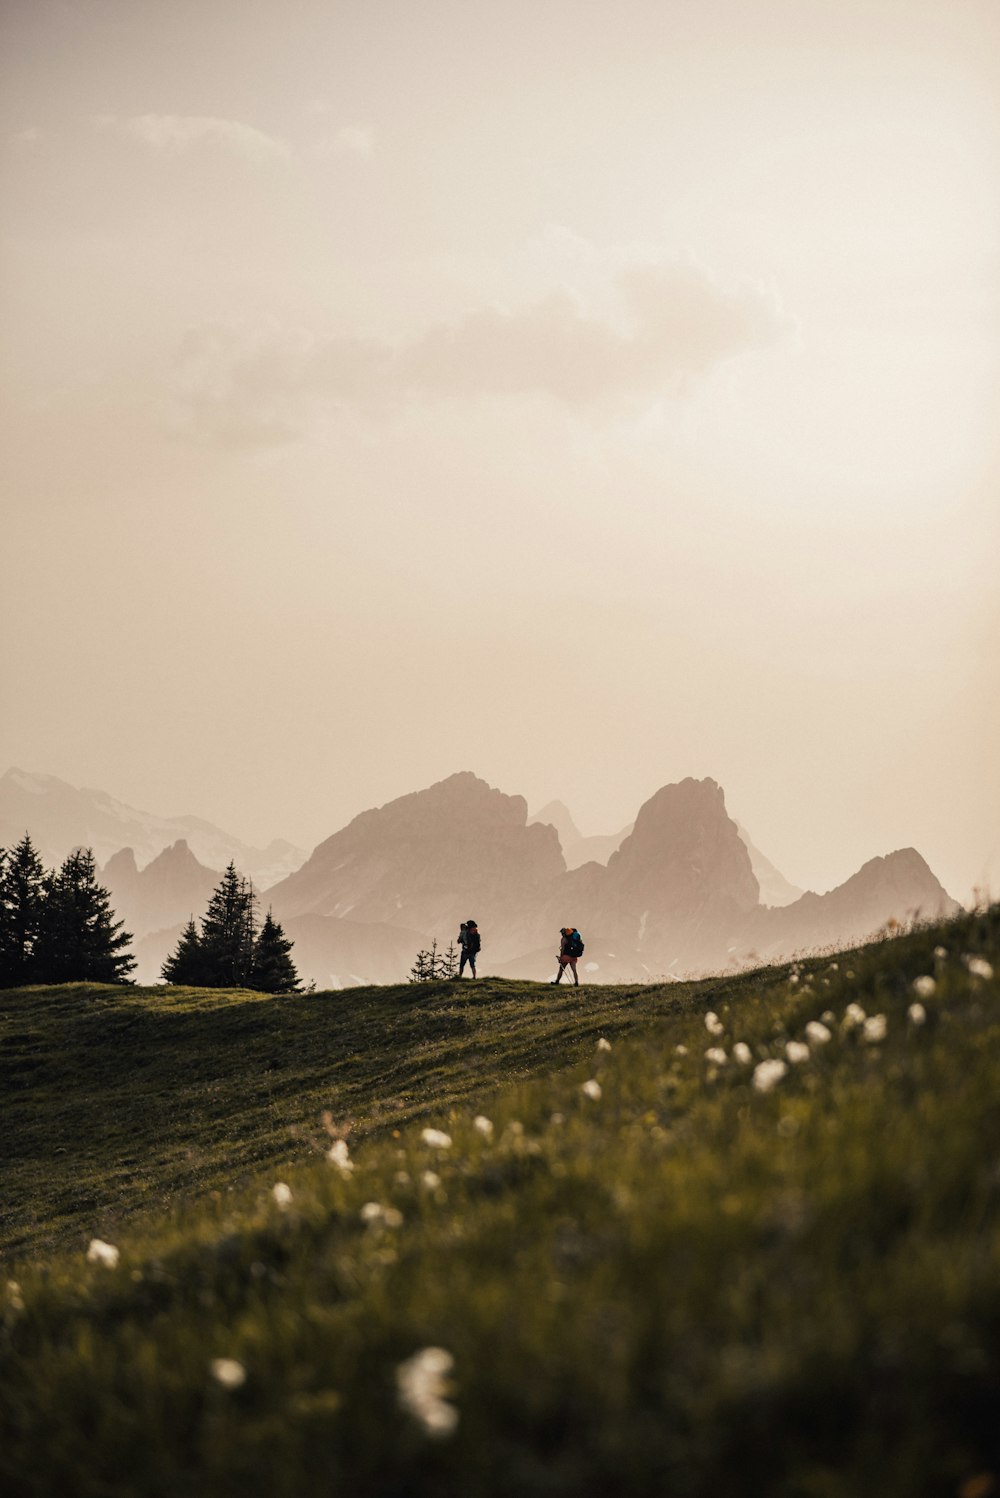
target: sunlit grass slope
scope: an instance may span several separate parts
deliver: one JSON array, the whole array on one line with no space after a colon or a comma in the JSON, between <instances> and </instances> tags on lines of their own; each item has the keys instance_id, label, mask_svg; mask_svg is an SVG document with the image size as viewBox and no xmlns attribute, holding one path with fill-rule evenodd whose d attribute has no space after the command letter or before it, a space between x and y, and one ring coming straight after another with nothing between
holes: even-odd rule
<instances>
[{"instance_id":1,"label":"sunlit grass slope","mask_svg":"<svg viewBox=\"0 0 1000 1498\"><path fill-rule=\"evenodd\" d=\"M599 1033L615 1037L664 1015L753 991L753 981L745 977L669 987L560 987L490 979L361 989L277 999L246 991L71 986L0 991L0 1093L5 1101L0 1147L4 1183L0 1211L0 1252L8 1258L62 1243L84 1246L95 1232L107 1236L134 1210L183 1198L194 1190L229 1187L267 1164L309 1160L325 1140L319 1119L326 1109L352 1128L352 1143L514 1082L566 1065L592 1046Z\"/></svg>"},{"instance_id":2,"label":"sunlit grass slope","mask_svg":"<svg viewBox=\"0 0 1000 1498\"><path fill-rule=\"evenodd\" d=\"M212 1146L200 1169L220 1183L161 1216L139 1212L100 1263L65 1249L6 1289L0 1374L0 1473L14 1494L151 1495L576 1495L953 1495L986 1498L1000 1471L1000 988L1000 910L853 953L692 992L559 994L513 984L462 995L367 990L350 1059L371 1069L321 1077L333 1054L311 1055L303 1033L285 1054L312 1101L364 1122L346 1168L320 1154L257 1182L222 1190L226 1137L216 1138L208 1099L196 1134ZM284 1092L279 1103L258 1096L229 1136L238 1175L273 1151L296 1107ZM174 1017L201 1015L202 1087L226 1072L217 1055L219 1000L190 995ZM149 1179L186 1186L152 1141L145 1122L131 1133L154 1156ZM768 1091L753 1085L764 1060L786 1066ZM177 1110L175 1149L192 1124L190 1095ZM234 998L250 1015L275 1013L280 1002ZM365 1090L382 1065L382 1098Z\"/></svg>"}]
</instances>

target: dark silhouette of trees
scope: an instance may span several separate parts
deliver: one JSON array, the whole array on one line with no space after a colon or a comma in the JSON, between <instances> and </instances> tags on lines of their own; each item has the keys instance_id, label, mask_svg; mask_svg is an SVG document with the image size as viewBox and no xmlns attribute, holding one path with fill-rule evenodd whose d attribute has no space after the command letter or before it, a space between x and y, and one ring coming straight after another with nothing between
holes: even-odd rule
<instances>
[{"instance_id":1,"label":"dark silhouette of trees","mask_svg":"<svg viewBox=\"0 0 1000 1498\"><path fill-rule=\"evenodd\" d=\"M21 986L39 981L35 956L45 894L45 871L27 831L21 841L6 853L0 885L0 941L2 945L0 981L4 987Z\"/></svg>"},{"instance_id":2,"label":"dark silhouette of trees","mask_svg":"<svg viewBox=\"0 0 1000 1498\"><path fill-rule=\"evenodd\" d=\"M94 855L91 849L78 849L69 855L58 872L46 876L40 923L35 952L35 964L45 983L81 981L118 983L131 981L127 975L136 967L135 959L127 950L132 938L110 908L110 892L98 883Z\"/></svg>"},{"instance_id":3,"label":"dark silhouette of trees","mask_svg":"<svg viewBox=\"0 0 1000 1498\"><path fill-rule=\"evenodd\" d=\"M231 861L210 900L201 928L201 950L206 975L205 986L230 987L247 987L252 965L256 935L256 895L251 882L240 875Z\"/></svg>"},{"instance_id":4,"label":"dark silhouette of trees","mask_svg":"<svg viewBox=\"0 0 1000 1498\"><path fill-rule=\"evenodd\" d=\"M301 987L296 969L290 955L293 944L284 934L282 927L274 921L270 909L266 916L255 945L249 982L248 986L259 991L276 994L299 992Z\"/></svg>"},{"instance_id":5,"label":"dark silhouette of trees","mask_svg":"<svg viewBox=\"0 0 1000 1498\"><path fill-rule=\"evenodd\" d=\"M98 883L92 849L76 849L56 872L46 872L27 832L15 848L0 855L0 987L84 981L127 984L136 960L125 950L132 940L110 907L110 892Z\"/></svg>"},{"instance_id":6,"label":"dark silhouette of trees","mask_svg":"<svg viewBox=\"0 0 1000 1498\"><path fill-rule=\"evenodd\" d=\"M258 933L256 914L257 895L251 882L240 875L231 861L210 900L199 931L192 916L175 949L164 964L160 972L165 982L178 985L209 987L243 987L271 993L299 993L300 981L290 955L293 945L269 911Z\"/></svg>"},{"instance_id":7,"label":"dark silhouette of trees","mask_svg":"<svg viewBox=\"0 0 1000 1498\"><path fill-rule=\"evenodd\" d=\"M164 963L161 970L162 978L168 983L180 986L202 986L205 970L200 936L192 916L182 933L175 951Z\"/></svg>"},{"instance_id":8,"label":"dark silhouette of trees","mask_svg":"<svg viewBox=\"0 0 1000 1498\"><path fill-rule=\"evenodd\" d=\"M457 955L453 942L444 953L438 952L436 938L432 942L430 949L421 950L417 953L414 965L410 973L410 982L439 981L455 977L457 970Z\"/></svg>"}]
</instances>

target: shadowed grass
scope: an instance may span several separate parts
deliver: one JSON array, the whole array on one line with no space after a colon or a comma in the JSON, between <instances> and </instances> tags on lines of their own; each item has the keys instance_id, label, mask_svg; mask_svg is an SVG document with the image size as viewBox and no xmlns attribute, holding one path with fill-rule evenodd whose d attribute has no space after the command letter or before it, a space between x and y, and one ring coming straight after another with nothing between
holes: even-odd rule
<instances>
[{"instance_id":1,"label":"shadowed grass","mask_svg":"<svg viewBox=\"0 0 1000 1498\"><path fill-rule=\"evenodd\" d=\"M369 990L299 1002L181 995L168 1016L163 995L51 994L69 1022L84 1026L81 1004L107 1002L139 1055L146 1024L188 1072L175 1130L202 1139L204 1180L223 1171L227 1139L241 1172L287 1143L289 1121L308 1131L313 1101L360 1120L352 1173L317 1155L282 1171L292 1197L283 1207L263 1181L192 1196L177 1171L167 1106L147 1117L121 1080L116 1106L139 1108L127 1133L153 1148L143 1120L155 1119L163 1151L145 1168L177 1198L166 1216L136 1215L112 1270L69 1251L21 1271L4 1309L0 1389L0 1471L15 1494L248 1494L523 1495L878 1495L987 1494L1000 1466L995 1402L1000 1385L1000 1022L997 979L969 972L966 954L998 966L1000 910L869 948L787 971L668 990L592 990L573 996L513 983L459 991ZM245 1079L277 1043L269 1015L293 1024L283 1063L308 1088L296 1117L292 1092L244 1105L234 1140L196 1089L223 1086L222 1038L238 1051ZM439 1438L399 1403L397 1368L425 1346L444 1347L454 1364L435 1396L458 1412L455 1431ZM766 1094L754 1089L751 1072L826 1013L831 1036ZM849 1002L887 1018L883 1041L843 1021ZM923 1024L910 1018L913 978L934 976ZM215 1358L238 1359L246 1381L228 1389L210 1371ZM342 1015L337 1046L318 1051L316 1016ZM452 1143L437 1149L409 1119L426 1110ZM131 1089L168 1074L148 1056ZM17 995L23 1031L40 995ZM108 1160L125 1136L99 1129ZM710 1037L703 1017L714 1007L724 1032ZM732 1059L734 1041L750 1046L750 1064ZM493 1121L491 1136L472 1122L481 1110ZM726 1050L722 1065L705 1060L708 1046Z\"/></svg>"}]
</instances>

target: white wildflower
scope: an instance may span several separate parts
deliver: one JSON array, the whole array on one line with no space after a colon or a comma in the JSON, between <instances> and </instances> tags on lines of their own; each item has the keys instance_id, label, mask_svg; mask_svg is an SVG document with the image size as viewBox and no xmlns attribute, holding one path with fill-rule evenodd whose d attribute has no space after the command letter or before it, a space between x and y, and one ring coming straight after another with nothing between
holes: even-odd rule
<instances>
[{"instance_id":1,"label":"white wildflower","mask_svg":"<svg viewBox=\"0 0 1000 1498\"><path fill-rule=\"evenodd\" d=\"M821 1015L821 1022L828 1026L833 1024L835 1021L835 1013L831 1010L826 1010Z\"/></svg>"},{"instance_id":2,"label":"white wildflower","mask_svg":"<svg viewBox=\"0 0 1000 1498\"><path fill-rule=\"evenodd\" d=\"M762 1061L755 1067L752 1080L755 1090L764 1093L769 1092L786 1074L788 1069L785 1062L776 1058Z\"/></svg>"},{"instance_id":3,"label":"white wildflower","mask_svg":"<svg viewBox=\"0 0 1000 1498\"><path fill-rule=\"evenodd\" d=\"M974 977L986 980L992 979L994 972L993 966L983 957L965 955L963 960L968 971Z\"/></svg>"},{"instance_id":4,"label":"white wildflower","mask_svg":"<svg viewBox=\"0 0 1000 1498\"><path fill-rule=\"evenodd\" d=\"M454 1433L459 1421L458 1409L445 1397L453 1391L448 1377L454 1366L454 1359L447 1350L437 1347L426 1347L398 1366L396 1373L396 1379L399 1402L403 1409L422 1425L427 1434L436 1437L445 1437Z\"/></svg>"},{"instance_id":5,"label":"white wildflower","mask_svg":"<svg viewBox=\"0 0 1000 1498\"><path fill-rule=\"evenodd\" d=\"M596 1048L600 1052L610 1052L612 1048L611 1043L603 1036L598 1039Z\"/></svg>"},{"instance_id":6,"label":"white wildflower","mask_svg":"<svg viewBox=\"0 0 1000 1498\"><path fill-rule=\"evenodd\" d=\"M421 1181L424 1188L430 1191L436 1191L441 1184L441 1178L437 1173L431 1170L425 1170L421 1176Z\"/></svg>"},{"instance_id":7,"label":"white wildflower","mask_svg":"<svg viewBox=\"0 0 1000 1498\"><path fill-rule=\"evenodd\" d=\"M716 1065L722 1065L726 1064L728 1058L725 1050L721 1048L715 1047L705 1050L705 1056L706 1060Z\"/></svg>"},{"instance_id":8,"label":"white wildflower","mask_svg":"<svg viewBox=\"0 0 1000 1498\"><path fill-rule=\"evenodd\" d=\"M839 964L836 962L831 962L828 967L828 971L839 971Z\"/></svg>"},{"instance_id":9,"label":"white wildflower","mask_svg":"<svg viewBox=\"0 0 1000 1498\"><path fill-rule=\"evenodd\" d=\"M864 1022L863 1033L864 1040L869 1043L878 1043L886 1038L887 1030L887 1020L885 1014L878 1014L866 1018Z\"/></svg>"},{"instance_id":10,"label":"white wildflower","mask_svg":"<svg viewBox=\"0 0 1000 1498\"><path fill-rule=\"evenodd\" d=\"M488 1140L492 1138L494 1133L494 1126L492 1121L487 1117L483 1115L477 1115L473 1121L473 1129Z\"/></svg>"},{"instance_id":11,"label":"white wildflower","mask_svg":"<svg viewBox=\"0 0 1000 1498\"><path fill-rule=\"evenodd\" d=\"M272 1194L277 1204L282 1207L286 1207L291 1203L293 1195L290 1187L286 1183L278 1181L272 1188Z\"/></svg>"},{"instance_id":12,"label":"white wildflower","mask_svg":"<svg viewBox=\"0 0 1000 1498\"><path fill-rule=\"evenodd\" d=\"M117 1267L119 1260L119 1249L104 1241L96 1238L91 1240L87 1252L87 1261L99 1263L110 1269Z\"/></svg>"},{"instance_id":13,"label":"white wildflower","mask_svg":"<svg viewBox=\"0 0 1000 1498\"><path fill-rule=\"evenodd\" d=\"M675 1054L682 1057L688 1055L688 1047L683 1044L677 1044L675 1047Z\"/></svg>"},{"instance_id":14,"label":"white wildflower","mask_svg":"<svg viewBox=\"0 0 1000 1498\"><path fill-rule=\"evenodd\" d=\"M787 981L790 986L795 986L799 984L800 979L798 973L793 972L789 974Z\"/></svg>"},{"instance_id":15,"label":"white wildflower","mask_svg":"<svg viewBox=\"0 0 1000 1498\"><path fill-rule=\"evenodd\" d=\"M943 960L948 956L948 950L943 946L939 945L934 948L933 954L936 959Z\"/></svg>"},{"instance_id":16,"label":"white wildflower","mask_svg":"<svg viewBox=\"0 0 1000 1498\"><path fill-rule=\"evenodd\" d=\"M7 1288L10 1306L13 1311L20 1312L26 1308L20 1283L12 1279L7 1281Z\"/></svg>"},{"instance_id":17,"label":"white wildflower","mask_svg":"<svg viewBox=\"0 0 1000 1498\"><path fill-rule=\"evenodd\" d=\"M449 1149L452 1144L452 1136L441 1130L429 1127L422 1130L421 1137L424 1143L435 1149Z\"/></svg>"},{"instance_id":18,"label":"white wildflower","mask_svg":"<svg viewBox=\"0 0 1000 1498\"><path fill-rule=\"evenodd\" d=\"M744 1042L740 1041L733 1046L732 1053L733 1060L739 1064L744 1065L750 1064L752 1060L752 1054L749 1046Z\"/></svg>"},{"instance_id":19,"label":"white wildflower","mask_svg":"<svg viewBox=\"0 0 1000 1498\"><path fill-rule=\"evenodd\" d=\"M228 1389L236 1389L240 1387L246 1382L247 1374L245 1366L238 1360L231 1358L215 1358L210 1365L210 1370L213 1378L224 1387Z\"/></svg>"},{"instance_id":20,"label":"white wildflower","mask_svg":"<svg viewBox=\"0 0 1000 1498\"><path fill-rule=\"evenodd\" d=\"M327 1157L333 1164L337 1165L344 1175L350 1175L354 1168L354 1163L350 1160L347 1142L342 1139L334 1141L327 1153Z\"/></svg>"},{"instance_id":21,"label":"white wildflower","mask_svg":"<svg viewBox=\"0 0 1000 1498\"><path fill-rule=\"evenodd\" d=\"M808 1022L805 1028L805 1033L810 1043L814 1045L826 1045L832 1038L832 1033L826 1024L814 1020Z\"/></svg>"},{"instance_id":22,"label":"white wildflower","mask_svg":"<svg viewBox=\"0 0 1000 1498\"><path fill-rule=\"evenodd\" d=\"M843 1024L844 1028L849 1029L854 1028L860 1025L864 1024L866 1017L864 1009L857 1003L853 1002L848 1004L844 1013Z\"/></svg>"},{"instance_id":23,"label":"white wildflower","mask_svg":"<svg viewBox=\"0 0 1000 1498\"><path fill-rule=\"evenodd\" d=\"M786 1044L785 1050L788 1061L794 1064L804 1063L810 1059L810 1051L809 1046L801 1042L792 1040Z\"/></svg>"},{"instance_id":24,"label":"white wildflower","mask_svg":"<svg viewBox=\"0 0 1000 1498\"><path fill-rule=\"evenodd\" d=\"M718 1036L724 1032L724 1026L719 1017L714 1011L708 1011L704 1017L705 1026L711 1035Z\"/></svg>"},{"instance_id":25,"label":"white wildflower","mask_svg":"<svg viewBox=\"0 0 1000 1498\"><path fill-rule=\"evenodd\" d=\"M584 1095L592 1100L596 1101L600 1099L602 1095L602 1089L600 1083L595 1079L589 1079L582 1084L580 1089Z\"/></svg>"},{"instance_id":26,"label":"white wildflower","mask_svg":"<svg viewBox=\"0 0 1000 1498\"><path fill-rule=\"evenodd\" d=\"M363 1222L370 1227L383 1226L387 1228L397 1228L401 1225L403 1220L402 1213L392 1206L384 1206L378 1202L370 1201L362 1206L359 1214Z\"/></svg>"},{"instance_id":27,"label":"white wildflower","mask_svg":"<svg viewBox=\"0 0 1000 1498\"><path fill-rule=\"evenodd\" d=\"M922 1026L926 1021L926 1011L924 1005L917 1001L909 1006L908 1013L908 1017L911 1023L916 1026Z\"/></svg>"},{"instance_id":28,"label":"white wildflower","mask_svg":"<svg viewBox=\"0 0 1000 1498\"><path fill-rule=\"evenodd\" d=\"M929 975L922 975L914 979L911 985L912 990L921 1000L933 997L937 986L935 978Z\"/></svg>"}]
</instances>

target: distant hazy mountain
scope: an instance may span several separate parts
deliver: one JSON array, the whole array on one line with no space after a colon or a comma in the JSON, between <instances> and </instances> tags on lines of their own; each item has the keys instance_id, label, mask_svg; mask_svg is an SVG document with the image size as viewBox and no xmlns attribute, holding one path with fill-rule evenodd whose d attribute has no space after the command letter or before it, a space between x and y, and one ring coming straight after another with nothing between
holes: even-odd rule
<instances>
[{"instance_id":1,"label":"distant hazy mountain","mask_svg":"<svg viewBox=\"0 0 1000 1498\"><path fill-rule=\"evenodd\" d=\"M138 868L133 850L126 848L113 855L101 871L101 882L110 890L113 908L137 940L149 934L177 924L185 924L192 915L199 921L221 876L219 871L207 868L198 861L184 840L178 840L142 869Z\"/></svg>"},{"instance_id":2,"label":"distant hazy mountain","mask_svg":"<svg viewBox=\"0 0 1000 1498\"><path fill-rule=\"evenodd\" d=\"M505 795L466 771L355 817L349 825L320 844L302 868L266 892L277 918L284 923L306 914L329 916L365 924L400 926L447 941L456 934L461 919L474 918L480 923L491 961L499 961L530 948L542 933L541 913L554 883L566 870L557 835L551 826L527 824L527 805L523 797Z\"/></svg>"},{"instance_id":3,"label":"distant hazy mountain","mask_svg":"<svg viewBox=\"0 0 1000 1498\"><path fill-rule=\"evenodd\" d=\"M77 788L55 777L11 769L0 778L0 846L11 846L28 831L44 862L50 865L61 862L74 847L91 846L100 865L121 849L131 848L139 869L182 838L202 865L222 870L232 858L240 870L262 886L276 881L304 862L305 853L287 841L275 840L262 850L197 817L162 818L121 803L103 791Z\"/></svg>"},{"instance_id":4,"label":"distant hazy mountain","mask_svg":"<svg viewBox=\"0 0 1000 1498\"><path fill-rule=\"evenodd\" d=\"M580 834L568 809L561 801L556 800L549 803L539 811L529 817L529 824L546 824L556 827L567 868L572 870L589 861L594 861L605 864L633 829L633 823L615 834L586 836Z\"/></svg>"},{"instance_id":5,"label":"distant hazy mountain","mask_svg":"<svg viewBox=\"0 0 1000 1498\"><path fill-rule=\"evenodd\" d=\"M540 823L554 826L558 832L567 868L572 871L590 860L605 864L634 830L635 822L631 823L617 833L609 835L583 836L578 830L571 813L563 802L554 800L529 817L529 824ZM769 906L784 906L801 897L803 890L792 885L766 856L755 846L746 829L737 820L736 828L750 855L751 866L760 886L760 902Z\"/></svg>"},{"instance_id":6,"label":"distant hazy mountain","mask_svg":"<svg viewBox=\"0 0 1000 1498\"><path fill-rule=\"evenodd\" d=\"M822 896L808 891L799 900L781 909L759 909L751 914L741 934L741 942L765 958L861 941L894 920L903 922L916 918L931 918L956 914L961 907L947 893L920 854L912 847L869 860L859 871L841 885Z\"/></svg>"},{"instance_id":7,"label":"distant hazy mountain","mask_svg":"<svg viewBox=\"0 0 1000 1498\"><path fill-rule=\"evenodd\" d=\"M591 862L567 874L555 895L564 923L574 924L621 956L622 949L640 955L646 967L660 971L700 969L718 963L747 913L759 906L759 888L746 846L725 810L723 791L713 780L688 780L662 788L640 808L633 830L604 867Z\"/></svg>"},{"instance_id":8,"label":"distant hazy mountain","mask_svg":"<svg viewBox=\"0 0 1000 1498\"><path fill-rule=\"evenodd\" d=\"M58 780L11 771L0 782L0 842L8 846L28 829L50 865L81 843L95 848L116 909L135 936L139 981L153 982L190 914L199 919L229 858L262 889L261 914L270 906L294 942L299 975L327 988L405 978L418 950L435 938L446 947L463 919L475 917L483 933L482 971L529 977L552 976L560 926L578 925L587 943L581 970L585 981L630 981L673 978L863 940L890 922L953 913L957 908L916 850L906 849L870 861L844 884L824 895L796 892L727 813L723 789L711 778L664 786L643 804L631 829L609 838L582 839L564 805L553 802L529 821L523 797L506 795L467 771L363 813L317 846L310 858L267 887L267 855L298 857L288 844L255 851L211 825L191 818L158 819L124 806L102 793L77 790Z\"/></svg>"},{"instance_id":9,"label":"distant hazy mountain","mask_svg":"<svg viewBox=\"0 0 1000 1498\"><path fill-rule=\"evenodd\" d=\"M385 972L404 975L418 946L435 937L446 944L461 918L474 915L483 930L482 969L514 976L551 976L560 925L577 925L588 942L581 970L586 981L616 981L673 978L753 960L867 937L893 917L904 922L918 910L927 915L956 908L919 856L895 854L865 866L847 885L826 895L797 894L727 814L723 789L710 778L665 786L641 807L634 825L604 865L594 860L566 869L559 842L578 852L572 819L561 804L551 804L529 824L523 798L506 796L467 772L363 814L318 847L308 863L265 895L290 933L304 916L323 917L330 925L313 924L307 970L322 984L345 969L368 982ZM400 927L408 933L397 959L387 933ZM341 952L349 937L349 962Z\"/></svg>"},{"instance_id":10,"label":"distant hazy mountain","mask_svg":"<svg viewBox=\"0 0 1000 1498\"><path fill-rule=\"evenodd\" d=\"M760 887L760 903L766 906L779 907L785 906L800 898L804 892L790 883L768 858L754 845L745 827L737 821L737 829L749 852L752 868Z\"/></svg>"}]
</instances>

